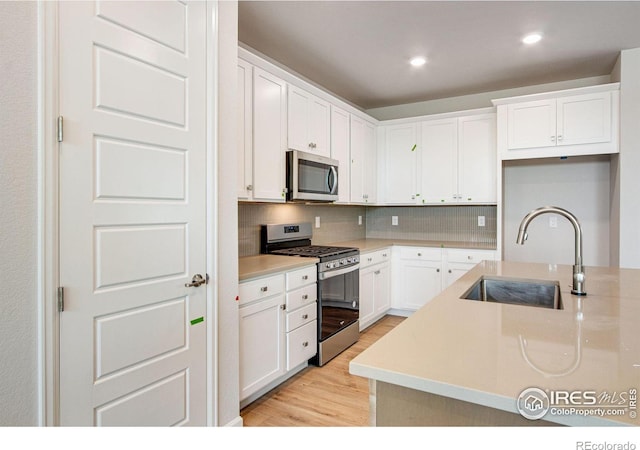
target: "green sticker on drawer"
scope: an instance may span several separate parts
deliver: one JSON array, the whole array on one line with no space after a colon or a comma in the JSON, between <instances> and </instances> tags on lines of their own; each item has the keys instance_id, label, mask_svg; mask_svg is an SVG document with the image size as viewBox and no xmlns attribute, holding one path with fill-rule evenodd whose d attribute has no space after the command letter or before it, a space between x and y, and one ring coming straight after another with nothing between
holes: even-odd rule
<instances>
[{"instance_id":1,"label":"green sticker on drawer","mask_svg":"<svg viewBox=\"0 0 640 450\"><path fill-rule=\"evenodd\" d=\"M190 321L191 325L194 325L204 321L204 317L202 315L201 317L194 319Z\"/></svg>"}]
</instances>

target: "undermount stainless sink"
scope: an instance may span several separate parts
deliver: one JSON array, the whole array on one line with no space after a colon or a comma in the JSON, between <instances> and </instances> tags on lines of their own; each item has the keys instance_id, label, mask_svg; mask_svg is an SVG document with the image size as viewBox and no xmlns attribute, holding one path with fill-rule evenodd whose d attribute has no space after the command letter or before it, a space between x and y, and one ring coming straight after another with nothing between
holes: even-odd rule
<instances>
[{"instance_id":1,"label":"undermount stainless sink","mask_svg":"<svg viewBox=\"0 0 640 450\"><path fill-rule=\"evenodd\" d=\"M474 283L474 285L460 298L471 300L502 303L540 307L551 309L563 309L561 298L559 282L555 281L521 279L492 276L483 276Z\"/></svg>"}]
</instances>

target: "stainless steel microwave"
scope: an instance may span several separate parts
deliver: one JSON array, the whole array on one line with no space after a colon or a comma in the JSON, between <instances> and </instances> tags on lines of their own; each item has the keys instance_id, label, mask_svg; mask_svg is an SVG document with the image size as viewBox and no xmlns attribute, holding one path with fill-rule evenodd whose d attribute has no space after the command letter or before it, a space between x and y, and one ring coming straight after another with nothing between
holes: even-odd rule
<instances>
[{"instance_id":1,"label":"stainless steel microwave","mask_svg":"<svg viewBox=\"0 0 640 450\"><path fill-rule=\"evenodd\" d=\"M315 201L332 202L338 200L338 161L325 157L305 152L294 150L289 150L286 157L287 201Z\"/></svg>"}]
</instances>

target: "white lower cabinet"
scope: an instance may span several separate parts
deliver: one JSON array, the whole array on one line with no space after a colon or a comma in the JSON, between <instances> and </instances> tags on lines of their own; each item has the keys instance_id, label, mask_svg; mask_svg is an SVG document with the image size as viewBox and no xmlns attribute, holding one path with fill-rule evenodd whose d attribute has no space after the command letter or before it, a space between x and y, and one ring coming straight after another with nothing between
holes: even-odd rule
<instances>
[{"instance_id":1,"label":"white lower cabinet","mask_svg":"<svg viewBox=\"0 0 640 450\"><path fill-rule=\"evenodd\" d=\"M362 253L360 257L359 312L360 316L359 321L361 331L383 316L389 309L391 305L391 248L366 253Z\"/></svg>"},{"instance_id":2,"label":"white lower cabinet","mask_svg":"<svg viewBox=\"0 0 640 450\"><path fill-rule=\"evenodd\" d=\"M441 259L441 248L409 247L394 247L394 295L392 301L392 307L396 309L414 311L425 305L431 299L441 292L442 288Z\"/></svg>"},{"instance_id":3,"label":"white lower cabinet","mask_svg":"<svg viewBox=\"0 0 640 450\"><path fill-rule=\"evenodd\" d=\"M294 369L300 367L317 353L317 269L315 264L301 269L285 272L266 277L241 282L239 287L240 293L239 320L240 355L240 401L252 401L251 395L258 395L283 381L295 373Z\"/></svg>"},{"instance_id":4,"label":"white lower cabinet","mask_svg":"<svg viewBox=\"0 0 640 450\"><path fill-rule=\"evenodd\" d=\"M392 308L397 310L414 311L423 306L481 261L495 259L495 251L459 249L448 249L421 247L394 247L393 257Z\"/></svg>"},{"instance_id":5,"label":"white lower cabinet","mask_svg":"<svg viewBox=\"0 0 640 450\"><path fill-rule=\"evenodd\" d=\"M285 341L284 314L284 293L258 301L258 302L239 308L240 370L240 397L242 400L281 376L285 373L285 356L284 345Z\"/></svg>"},{"instance_id":6,"label":"white lower cabinet","mask_svg":"<svg viewBox=\"0 0 640 450\"><path fill-rule=\"evenodd\" d=\"M445 257L443 260L444 268L443 288L445 289L455 282L459 278L471 269L478 263L483 260L495 260L497 252L489 250L446 249L443 253Z\"/></svg>"},{"instance_id":7,"label":"white lower cabinet","mask_svg":"<svg viewBox=\"0 0 640 450\"><path fill-rule=\"evenodd\" d=\"M317 320L312 321L292 331L287 333L286 341L287 349L287 370L291 370L315 356L317 351Z\"/></svg>"}]
</instances>

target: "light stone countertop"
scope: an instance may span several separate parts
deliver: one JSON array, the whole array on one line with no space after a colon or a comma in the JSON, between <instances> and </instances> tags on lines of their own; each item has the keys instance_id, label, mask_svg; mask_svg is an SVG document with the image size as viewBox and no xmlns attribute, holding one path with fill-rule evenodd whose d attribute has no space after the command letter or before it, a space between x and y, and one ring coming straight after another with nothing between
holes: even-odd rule
<instances>
[{"instance_id":1,"label":"light stone countertop","mask_svg":"<svg viewBox=\"0 0 640 450\"><path fill-rule=\"evenodd\" d=\"M255 278L312 264L316 264L319 260L315 258L304 258L276 255L254 255L254 256L239 257L239 281ZM358 239L360 240L345 241L332 243L326 245L331 245L357 248L363 253L389 247L394 245L405 246L416 246L450 248L493 250L496 248L485 244L439 241L413 240L384 239Z\"/></svg>"},{"instance_id":2,"label":"light stone countertop","mask_svg":"<svg viewBox=\"0 0 640 450\"><path fill-rule=\"evenodd\" d=\"M317 258L299 257L261 254L259 255L243 257L239 258L239 281L243 281L269 275L276 273L314 265L319 261Z\"/></svg>"},{"instance_id":3,"label":"light stone countertop","mask_svg":"<svg viewBox=\"0 0 640 450\"><path fill-rule=\"evenodd\" d=\"M349 373L376 380L518 414L516 400L522 391L532 386L547 391L594 391L598 394L626 395L628 401L630 389L640 389L640 270L599 267L586 267L586 297L571 296L572 267L568 265L554 265L497 261L483 261L423 307L351 361ZM564 310L550 310L542 308L465 300L460 298L483 274L528 279L556 280L560 282ZM606 417L548 414L543 419L565 425L640 425L640 420L627 410L624 415Z\"/></svg>"}]
</instances>

